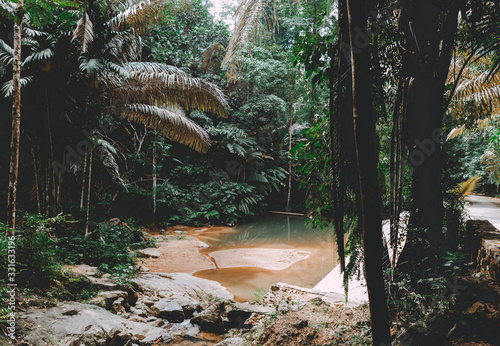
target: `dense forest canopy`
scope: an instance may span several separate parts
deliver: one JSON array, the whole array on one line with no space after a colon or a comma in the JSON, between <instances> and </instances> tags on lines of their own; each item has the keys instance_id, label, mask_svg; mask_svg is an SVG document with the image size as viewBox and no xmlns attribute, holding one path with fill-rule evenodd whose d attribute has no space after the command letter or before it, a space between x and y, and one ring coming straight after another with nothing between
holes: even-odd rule
<instances>
[{"instance_id":1,"label":"dense forest canopy","mask_svg":"<svg viewBox=\"0 0 500 346\"><path fill-rule=\"evenodd\" d=\"M123 271L121 264L133 261L132 257L92 258L88 248L104 246L106 252L120 252L145 241L139 233L113 247L113 237L100 243L104 233L112 234L103 223L115 217L130 224L160 228L172 225L235 225L271 210L306 214L314 227L334 226L341 266L347 277L355 273L364 257L375 345L390 343L389 314L398 309L420 311L414 319L424 318L437 286L451 275L449 264L462 256L465 246L465 197L476 189L498 196L500 183L500 130L498 120L500 93L500 4L496 1L453 0L435 1L310 0L306 2L243 0L235 4L234 29L210 13L211 3L204 0L156 1L123 1L95 0L87 1L0 1L0 82L2 91L0 129L0 216L8 235L16 228L29 250L44 243L55 262L104 264L107 271ZM390 219L390 247L397 248L402 223L408 224L407 244L398 266L387 261L380 226L385 219ZM57 231L48 238L36 232L37 224L51 217ZM31 274L25 273L25 285L33 285ZM385 292L391 292L388 312ZM44 275L41 267L32 273Z\"/></svg>"}]
</instances>

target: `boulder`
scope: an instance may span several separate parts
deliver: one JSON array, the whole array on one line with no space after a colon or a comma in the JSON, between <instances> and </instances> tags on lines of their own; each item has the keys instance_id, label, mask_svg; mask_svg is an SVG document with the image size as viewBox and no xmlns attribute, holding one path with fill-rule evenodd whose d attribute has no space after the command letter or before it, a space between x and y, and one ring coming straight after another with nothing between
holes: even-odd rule
<instances>
[{"instance_id":1,"label":"boulder","mask_svg":"<svg viewBox=\"0 0 500 346\"><path fill-rule=\"evenodd\" d=\"M182 322L185 318L184 310L181 305L177 302L173 300L165 299L161 299L154 304L154 311L157 311L156 317L168 320L168 321L173 323Z\"/></svg>"},{"instance_id":2,"label":"boulder","mask_svg":"<svg viewBox=\"0 0 500 346\"><path fill-rule=\"evenodd\" d=\"M183 273L173 273L169 274L159 273L139 273L136 278L132 280L133 284L137 285L138 290L149 292L150 295L157 295L163 298L167 298L173 300L186 300L194 302L200 302L205 301L211 298L222 299L232 299L235 297L227 291L227 289L217 282L205 279L195 277L189 274Z\"/></svg>"},{"instance_id":3,"label":"boulder","mask_svg":"<svg viewBox=\"0 0 500 346\"><path fill-rule=\"evenodd\" d=\"M172 336L162 328L157 328L150 325L125 319L106 310L92 305L77 303L71 304L63 304L46 310L28 309L24 312L19 314L18 324L21 329L20 335L24 335L22 342L29 345L91 345L151 345L156 342L168 342ZM68 316L68 311L72 312Z\"/></svg>"},{"instance_id":4,"label":"boulder","mask_svg":"<svg viewBox=\"0 0 500 346\"><path fill-rule=\"evenodd\" d=\"M155 248L145 248L147 249L138 250L138 253L139 257L159 258L160 256L161 258L161 254L159 250Z\"/></svg>"},{"instance_id":5,"label":"boulder","mask_svg":"<svg viewBox=\"0 0 500 346\"><path fill-rule=\"evenodd\" d=\"M241 303L233 301L225 301L225 313L224 315L227 319L227 328L237 328L239 329L252 327L245 322L249 318L254 314L261 314L270 315L276 311L271 307L267 307L249 304L250 303Z\"/></svg>"},{"instance_id":6,"label":"boulder","mask_svg":"<svg viewBox=\"0 0 500 346\"><path fill-rule=\"evenodd\" d=\"M225 301L220 301L211 305L206 309L198 313L195 313L191 319L192 323L199 325L202 330L217 332L224 331L227 327L222 319L222 316L225 311Z\"/></svg>"},{"instance_id":7,"label":"boulder","mask_svg":"<svg viewBox=\"0 0 500 346\"><path fill-rule=\"evenodd\" d=\"M114 290L112 291L105 291L101 292L95 297L91 300L91 303L95 304L101 307L107 308L108 309L112 309L115 302L117 299L122 298L120 302L126 301L124 300L128 298L128 293L125 291L118 290Z\"/></svg>"},{"instance_id":8,"label":"boulder","mask_svg":"<svg viewBox=\"0 0 500 346\"><path fill-rule=\"evenodd\" d=\"M215 346L241 346L244 344L244 340L243 339L238 337L233 337L235 338L229 338L222 341L214 345Z\"/></svg>"}]
</instances>

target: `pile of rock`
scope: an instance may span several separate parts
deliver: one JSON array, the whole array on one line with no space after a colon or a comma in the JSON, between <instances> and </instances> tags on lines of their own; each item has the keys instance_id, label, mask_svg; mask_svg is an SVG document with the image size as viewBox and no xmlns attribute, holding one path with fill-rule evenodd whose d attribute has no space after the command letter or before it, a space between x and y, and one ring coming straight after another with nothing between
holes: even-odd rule
<instances>
[{"instance_id":1,"label":"pile of rock","mask_svg":"<svg viewBox=\"0 0 500 346\"><path fill-rule=\"evenodd\" d=\"M53 344L60 345L149 345L159 342L167 343L178 337L195 339L203 330L215 333L223 333L233 328L249 328L258 315L274 313L274 309L234 301L232 295L219 283L182 273L165 274L159 273L141 273L128 284L119 285L108 277L97 277L95 268L87 266L78 270L102 289L90 304L70 303L61 303L57 306L46 310L29 309L22 314L22 327L25 334L23 341L31 345ZM235 344L236 340L232 340L231 345Z\"/></svg>"}]
</instances>

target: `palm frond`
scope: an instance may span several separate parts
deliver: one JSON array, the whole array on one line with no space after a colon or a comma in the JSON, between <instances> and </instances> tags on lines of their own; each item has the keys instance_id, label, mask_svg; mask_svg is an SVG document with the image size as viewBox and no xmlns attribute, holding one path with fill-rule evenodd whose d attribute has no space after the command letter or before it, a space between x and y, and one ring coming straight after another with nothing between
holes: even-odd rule
<instances>
[{"instance_id":1,"label":"palm frond","mask_svg":"<svg viewBox=\"0 0 500 346\"><path fill-rule=\"evenodd\" d=\"M219 59L219 54L225 52L225 47L219 43L215 43L206 49L202 54L201 67L202 73L206 73L211 66L212 73L214 73L221 63Z\"/></svg>"},{"instance_id":2,"label":"palm frond","mask_svg":"<svg viewBox=\"0 0 500 346\"><path fill-rule=\"evenodd\" d=\"M466 181L460 183L450 191L451 193L457 197L457 199L462 199L470 195L477 189L478 185L482 178L478 176L474 176Z\"/></svg>"},{"instance_id":3,"label":"palm frond","mask_svg":"<svg viewBox=\"0 0 500 346\"><path fill-rule=\"evenodd\" d=\"M82 52L87 52L93 40L93 25L87 13L84 14L77 23L77 25L73 33L72 41L76 41L80 44L78 49Z\"/></svg>"},{"instance_id":4,"label":"palm frond","mask_svg":"<svg viewBox=\"0 0 500 346\"><path fill-rule=\"evenodd\" d=\"M102 139L98 139L95 141L96 147L96 151L99 158L101 162L112 179L115 183L121 186L126 187L126 183L121 176L119 171L119 167L114 156L118 155L117 154L117 149L111 144L107 141Z\"/></svg>"},{"instance_id":5,"label":"palm frond","mask_svg":"<svg viewBox=\"0 0 500 346\"><path fill-rule=\"evenodd\" d=\"M459 119L463 119L465 124L453 129L448 135L447 139L449 139L469 133L473 131L483 129L488 126L492 119L500 113L498 106L500 103L500 75L489 76L490 72L486 71L479 73L469 66L463 70L462 80L457 86L453 95L449 112ZM489 60L483 57L478 63L488 65Z\"/></svg>"},{"instance_id":6,"label":"palm frond","mask_svg":"<svg viewBox=\"0 0 500 346\"><path fill-rule=\"evenodd\" d=\"M476 120L472 126L467 126L465 125L459 126L451 130L447 137L447 140L453 139L453 138L473 133L474 132L483 130L489 126L490 126L493 121L493 118L498 115L498 112L493 113L490 117L484 119L480 119Z\"/></svg>"},{"instance_id":7,"label":"palm frond","mask_svg":"<svg viewBox=\"0 0 500 346\"><path fill-rule=\"evenodd\" d=\"M487 172L495 176L497 180L500 179L500 157L498 153L499 152L495 152L488 150L481 157L481 163L484 167Z\"/></svg>"},{"instance_id":8,"label":"palm frond","mask_svg":"<svg viewBox=\"0 0 500 346\"><path fill-rule=\"evenodd\" d=\"M22 67L33 62L37 62L50 59L54 54L54 52L52 48L45 48L45 49L33 53L27 57L26 57L22 63Z\"/></svg>"},{"instance_id":9,"label":"palm frond","mask_svg":"<svg viewBox=\"0 0 500 346\"><path fill-rule=\"evenodd\" d=\"M458 85L455 92L454 99L460 103L471 101L485 108L489 108L500 102L500 75L495 75L488 78L489 72L486 71L473 78L470 79L463 82Z\"/></svg>"},{"instance_id":10,"label":"palm frond","mask_svg":"<svg viewBox=\"0 0 500 346\"><path fill-rule=\"evenodd\" d=\"M9 80L3 84L1 89L0 92L4 97L9 97L12 95L13 91L13 80ZM25 87L33 81L33 76L28 76L20 79L21 88Z\"/></svg>"},{"instance_id":11,"label":"palm frond","mask_svg":"<svg viewBox=\"0 0 500 346\"><path fill-rule=\"evenodd\" d=\"M171 140L185 145L199 152L203 153L207 151L210 145L210 141L207 133L198 125L185 116L180 110L170 110L150 105L142 104L131 104L125 106L121 114L122 117L134 122L146 125L163 136Z\"/></svg>"},{"instance_id":12,"label":"palm frond","mask_svg":"<svg viewBox=\"0 0 500 346\"><path fill-rule=\"evenodd\" d=\"M142 33L152 24L156 24L160 22L162 18L161 13L166 7L175 5L176 6L181 6L187 3L183 0L179 1L169 0L144 0L140 1L134 0L130 0L122 2L121 11L115 16L109 20L109 24L112 29L116 31L121 30L124 26L128 26Z\"/></svg>"},{"instance_id":13,"label":"palm frond","mask_svg":"<svg viewBox=\"0 0 500 346\"><path fill-rule=\"evenodd\" d=\"M11 65L13 60L13 48L0 38L0 62L4 63L6 65Z\"/></svg>"},{"instance_id":14,"label":"palm frond","mask_svg":"<svg viewBox=\"0 0 500 346\"><path fill-rule=\"evenodd\" d=\"M234 15L236 24L231 37L230 41L226 50L226 54L222 63L222 68L227 69L227 76L229 80L234 80L238 78L239 64L242 51L249 42L252 31L260 24L260 18L264 15L264 11L266 2L263 0L243 0L238 7Z\"/></svg>"},{"instance_id":15,"label":"palm frond","mask_svg":"<svg viewBox=\"0 0 500 346\"><path fill-rule=\"evenodd\" d=\"M212 112L225 117L228 106L227 101L223 93L218 87L211 83L202 79L194 78L188 76L183 72L175 67L156 63L145 63L135 62L122 65L130 73L130 79L126 79L120 78L115 75L108 75L104 81L108 88L108 92L111 97L124 103L141 103L154 104L160 106L179 106L188 110L198 110L208 112Z\"/></svg>"},{"instance_id":16,"label":"palm frond","mask_svg":"<svg viewBox=\"0 0 500 346\"><path fill-rule=\"evenodd\" d=\"M165 64L152 62L131 62L124 64L124 68L130 71L136 73L139 77L142 72L145 76L150 75L154 76L156 73L159 77L166 74L171 75L188 76L185 72L178 68L177 67ZM147 76L146 79L150 79Z\"/></svg>"},{"instance_id":17,"label":"palm frond","mask_svg":"<svg viewBox=\"0 0 500 346\"><path fill-rule=\"evenodd\" d=\"M105 64L101 59L97 58L89 58L83 55L82 54L79 58L79 65L80 71L85 72L86 72L88 76L93 77L98 75L102 70L103 66L105 66Z\"/></svg>"},{"instance_id":18,"label":"palm frond","mask_svg":"<svg viewBox=\"0 0 500 346\"><path fill-rule=\"evenodd\" d=\"M47 36L47 33L42 31L31 28L29 26L25 25L22 27L23 33L24 35L28 37L38 37Z\"/></svg>"},{"instance_id":19,"label":"palm frond","mask_svg":"<svg viewBox=\"0 0 500 346\"><path fill-rule=\"evenodd\" d=\"M132 61L139 61L141 56L141 46L142 44L140 36L131 34L127 32L124 33L120 32L115 35L105 46L103 50L103 55L110 56L113 60L123 64Z\"/></svg>"}]
</instances>

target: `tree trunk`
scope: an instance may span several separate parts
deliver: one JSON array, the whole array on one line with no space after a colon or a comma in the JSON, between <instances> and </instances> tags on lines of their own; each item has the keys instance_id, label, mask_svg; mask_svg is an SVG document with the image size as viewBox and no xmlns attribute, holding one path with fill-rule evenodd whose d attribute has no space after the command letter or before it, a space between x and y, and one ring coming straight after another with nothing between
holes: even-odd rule
<instances>
[{"instance_id":1,"label":"tree trunk","mask_svg":"<svg viewBox=\"0 0 500 346\"><path fill-rule=\"evenodd\" d=\"M55 163L54 150L53 141L50 116L49 107L49 101L47 91L45 91L46 109L46 113L48 130L50 150L50 159L51 161L50 170L52 186L53 211L53 215L57 215L57 195L56 188L57 188L55 176L55 172L53 166L54 161ZM63 163L65 162L63 159Z\"/></svg>"},{"instance_id":2,"label":"tree trunk","mask_svg":"<svg viewBox=\"0 0 500 346\"><path fill-rule=\"evenodd\" d=\"M329 84L330 92L330 103L329 107L330 111L329 121L330 131L330 140L332 164L332 198L334 210L333 218L337 247L337 251L340 261L340 266L342 273L345 269L344 226L344 222L347 186L346 172L347 156L349 140L353 142L353 135L349 138L347 131L353 132L352 111L352 90L350 70L350 61L347 61L341 52L343 45L349 46L350 42L349 37L349 29L346 6L345 0L340 0L339 5L338 16L339 30L337 50L332 49L331 54L331 60Z\"/></svg>"},{"instance_id":3,"label":"tree trunk","mask_svg":"<svg viewBox=\"0 0 500 346\"><path fill-rule=\"evenodd\" d=\"M92 165L93 151L91 148L89 158L89 170L88 183L87 200L86 221L85 235L86 237L89 233L89 228L90 208L91 185Z\"/></svg>"},{"instance_id":4,"label":"tree trunk","mask_svg":"<svg viewBox=\"0 0 500 346\"><path fill-rule=\"evenodd\" d=\"M80 211L83 211L84 206L85 186L87 170L88 152L89 151L85 151L84 162L84 164L82 176L82 187L81 192L80 207Z\"/></svg>"},{"instance_id":5,"label":"tree trunk","mask_svg":"<svg viewBox=\"0 0 500 346\"><path fill-rule=\"evenodd\" d=\"M401 0L402 13L399 24L405 36L405 42L402 63L402 78L414 78L409 91L405 139L411 165L413 169L413 200L417 218L412 217L414 225L427 230L427 240L438 253L447 247L442 227L444 210L441 188L441 153L440 132L444 111L444 101L445 84L449 69L458 19L459 7L463 1L457 0L451 3L437 2L433 0Z\"/></svg>"},{"instance_id":6,"label":"tree trunk","mask_svg":"<svg viewBox=\"0 0 500 346\"><path fill-rule=\"evenodd\" d=\"M38 214L41 214L41 207L40 196L39 187L38 170L38 166L36 161L35 150L32 146L31 150L33 161L33 166L35 182L35 191L36 195L37 207Z\"/></svg>"},{"instance_id":7,"label":"tree trunk","mask_svg":"<svg viewBox=\"0 0 500 346\"><path fill-rule=\"evenodd\" d=\"M23 0L19 0L16 12L16 17L13 29L13 47L14 51L13 56L13 85L12 108L12 134L10 146L10 162L9 175L8 198L8 215L7 219L8 225L7 235L12 235L15 228L16 214L17 189L19 166L20 134L20 127L21 115L20 111L21 103L21 86L20 82L21 74L21 49L22 15Z\"/></svg>"},{"instance_id":8,"label":"tree trunk","mask_svg":"<svg viewBox=\"0 0 500 346\"><path fill-rule=\"evenodd\" d=\"M153 163L152 161L153 167L153 215L156 215L157 203L156 195L157 185L157 174L156 155L156 144L157 143L153 142ZM155 139L156 141L156 136Z\"/></svg>"},{"instance_id":9,"label":"tree trunk","mask_svg":"<svg viewBox=\"0 0 500 346\"><path fill-rule=\"evenodd\" d=\"M289 173L288 182L288 193L287 198L286 211L290 211L291 190L292 180L292 161L291 157L292 141L293 129L292 131L293 121L293 109L294 107L292 91L290 93L290 99L291 105L290 110L289 131L288 157L289 162L288 166L288 175Z\"/></svg>"},{"instance_id":10,"label":"tree trunk","mask_svg":"<svg viewBox=\"0 0 500 346\"><path fill-rule=\"evenodd\" d=\"M366 32L367 16L366 12L367 2L362 0L347 0L350 34L353 93L353 113L355 138L361 194L364 256L366 278L370 309L373 340L373 345L391 345L388 312L382 268L383 247L382 243L381 210L381 198L378 180L377 161L377 147L374 116L371 100L370 57L368 47L357 47L359 37L357 31Z\"/></svg>"}]
</instances>

